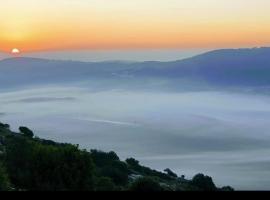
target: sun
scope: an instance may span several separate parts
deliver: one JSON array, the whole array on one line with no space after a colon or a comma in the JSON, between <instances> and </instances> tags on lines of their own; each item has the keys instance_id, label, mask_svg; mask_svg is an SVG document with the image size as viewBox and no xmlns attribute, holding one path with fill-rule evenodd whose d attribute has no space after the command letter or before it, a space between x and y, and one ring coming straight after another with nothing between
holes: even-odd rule
<instances>
[{"instance_id":1,"label":"sun","mask_svg":"<svg viewBox=\"0 0 270 200\"><path fill-rule=\"evenodd\" d=\"M20 50L16 48L13 48L11 51L12 54L19 54L20 52Z\"/></svg>"}]
</instances>

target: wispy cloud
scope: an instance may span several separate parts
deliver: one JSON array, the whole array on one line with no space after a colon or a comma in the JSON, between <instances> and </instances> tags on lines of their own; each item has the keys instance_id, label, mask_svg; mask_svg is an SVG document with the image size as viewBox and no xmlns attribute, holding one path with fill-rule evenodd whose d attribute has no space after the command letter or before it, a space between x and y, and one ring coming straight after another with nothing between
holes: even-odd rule
<instances>
[{"instance_id":1,"label":"wispy cloud","mask_svg":"<svg viewBox=\"0 0 270 200\"><path fill-rule=\"evenodd\" d=\"M6 113L0 113L0 117L6 115Z\"/></svg>"},{"instance_id":2,"label":"wispy cloud","mask_svg":"<svg viewBox=\"0 0 270 200\"><path fill-rule=\"evenodd\" d=\"M109 124L123 126L140 126L140 124L128 122L119 121L115 121L102 119L80 119L80 120L92 122L97 123Z\"/></svg>"},{"instance_id":3,"label":"wispy cloud","mask_svg":"<svg viewBox=\"0 0 270 200\"><path fill-rule=\"evenodd\" d=\"M57 97L32 97L34 98L29 98L21 99L13 101L11 102L14 103L35 103L50 102L68 101L72 101L76 100L75 98L71 97L55 98Z\"/></svg>"}]
</instances>

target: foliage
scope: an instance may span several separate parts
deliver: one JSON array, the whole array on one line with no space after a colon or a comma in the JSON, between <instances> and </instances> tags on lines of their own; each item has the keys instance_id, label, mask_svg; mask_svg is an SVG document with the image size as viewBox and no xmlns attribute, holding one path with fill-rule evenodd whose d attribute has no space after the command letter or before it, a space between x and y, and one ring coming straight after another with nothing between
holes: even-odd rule
<instances>
[{"instance_id":1,"label":"foliage","mask_svg":"<svg viewBox=\"0 0 270 200\"><path fill-rule=\"evenodd\" d=\"M97 172L99 176L103 176L111 178L112 181L117 185L126 185L128 182L128 168L126 164L127 163L121 162L119 158L115 152L111 152L107 153L100 151L95 150L91 150L91 154L94 161L97 167Z\"/></svg>"},{"instance_id":2,"label":"foliage","mask_svg":"<svg viewBox=\"0 0 270 200\"><path fill-rule=\"evenodd\" d=\"M192 184L197 187L205 191L216 191L217 189L211 177L207 176L206 176L203 174L198 174L194 176L192 180Z\"/></svg>"},{"instance_id":3,"label":"foliage","mask_svg":"<svg viewBox=\"0 0 270 200\"><path fill-rule=\"evenodd\" d=\"M176 178L178 177L178 175L168 168L163 171L165 172L170 176Z\"/></svg>"},{"instance_id":4,"label":"foliage","mask_svg":"<svg viewBox=\"0 0 270 200\"><path fill-rule=\"evenodd\" d=\"M6 158L7 167L11 180L20 188L30 190L91 190L93 186L93 172L94 166L90 154L86 152L81 151L72 145L58 146L45 145L36 141L30 140L24 137L12 136L7 139Z\"/></svg>"},{"instance_id":5,"label":"foliage","mask_svg":"<svg viewBox=\"0 0 270 200\"><path fill-rule=\"evenodd\" d=\"M130 190L133 191L145 191L143 192L150 191L162 191L164 190L160 185L158 182L153 179L148 177L143 177L145 178L140 178L138 179L131 185Z\"/></svg>"},{"instance_id":6,"label":"foliage","mask_svg":"<svg viewBox=\"0 0 270 200\"><path fill-rule=\"evenodd\" d=\"M0 191L9 191L11 187L9 186L11 186L9 178L6 170L3 164L4 163L0 163Z\"/></svg>"},{"instance_id":7,"label":"foliage","mask_svg":"<svg viewBox=\"0 0 270 200\"><path fill-rule=\"evenodd\" d=\"M9 129L10 127L10 125L8 124L4 124L0 122L0 128Z\"/></svg>"},{"instance_id":8,"label":"foliage","mask_svg":"<svg viewBox=\"0 0 270 200\"><path fill-rule=\"evenodd\" d=\"M19 127L19 131L25 136L31 138L35 137L34 136L34 135L33 131L26 127Z\"/></svg>"},{"instance_id":9,"label":"foliage","mask_svg":"<svg viewBox=\"0 0 270 200\"><path fill-rule=\"evenodd\" d=\"M134 168L141 166L139 165L139 161L135 160L137 159L132 158L128 158L127 160L126 158L126 163L133 167Z\"/></svg>"},{"instance_id":10,"label":"foliage","mask_svg":"<svg viewBox=\"0 0 270 200\"><path fill-rule=\"evenodd\" d=\"M138 191L192 191L196 190L205 191L233 191L232 187L228 186L218 189L213 182L212 178L199 173L191 180L186 180L184 176L179 177L171 170L166 168L165 173L140 165L139 161L133 158L129 158L123 163L115 152L106 152L95 150L88 151L79 149L79 145L74 145L63 143L58 143L50 140L46 140L35 137L33 131L26 127L19 127L20 133L15 133L10 130L9 125L0 123L0 190L26 190L49 191L76 191L80 190L85 191L121 191L125 190Z\"/></svg>"},{"instance_id":11,"label":"foliage","mask_svg":"<svg viewBox=\"0 0 270 200\"><path fill-rule=\"evenodd\" d=\"M230 186L226 186L224 187L223 187L219 190L224 191L233 192L235 190Z\"/></svg>"},{"instance_id":12,"label":"foliage","mask_svg":"<svg viewBox=\"0 0 270 200\"><path fill-rule=\"evenodd\" d=\"M95 161L96 165L100 167L101 166L103 166L111 163L115 161L120 161L120 160L116 153L112 151L108 153L101 151L95 150L91 150L91 154L94 161Z\"/></svg>"},{"instance_id":13,"label":"foliage","mask_svg":"<svg viewBox=\"0 0 270 200\"><path fill-rule=\"evenodd\" d=\"M97 191L115 191L117 189L114 183L111 178L105 177L100 177L102 178L98 178L96 182L95 189Z\"/></svg>"},{"instance_id":14,"label":"foliage","mask_svg":"<svg viewBox=\"0 0 270 200\"><path fill-rule=\"evenodd\" d=\"M138 172L142 175L146 176L157 177L161 179L167 180L168 181L173 179L175 179L170 176L164 173L154 170L151 169L147 167L143 166L140 165L139 161L138 161L133 158L128 158L127 160L126 158L126 163L128 164L130 169L134 171Z\"/></svg>"}]
</instances>

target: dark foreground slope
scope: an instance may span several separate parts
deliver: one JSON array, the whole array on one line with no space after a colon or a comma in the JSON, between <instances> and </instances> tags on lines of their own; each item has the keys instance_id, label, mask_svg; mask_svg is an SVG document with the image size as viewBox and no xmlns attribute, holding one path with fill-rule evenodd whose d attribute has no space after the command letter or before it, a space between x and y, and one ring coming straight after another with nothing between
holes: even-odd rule
<instances>
[{"instance_id":1,"label":"dark foreground slope","mask_svg":"<svg viewBox=\"0 0 270 200\"><path fill-rule=\"evenodd\" d=\"M107 153L95 150L88 151L79 149L78 145L57 143L53 141L46 140L35 137L32 131L25 127L20 127L18 134L9 130L9 125L0 123L0 190L7 190L22 191L35 190L58 191L78 190L91 191L123 191L127 190L136 191L216 191L220 190L227 191L234 190L230 187L217 188L211 178L202 174L198 174L191 180L186 180L184 176L179 177L169 169L165 169L164 173L140 165L138 160L130 158L125 161L121 161L115 152L111 152Z\"/></svg>"}]
</instances>

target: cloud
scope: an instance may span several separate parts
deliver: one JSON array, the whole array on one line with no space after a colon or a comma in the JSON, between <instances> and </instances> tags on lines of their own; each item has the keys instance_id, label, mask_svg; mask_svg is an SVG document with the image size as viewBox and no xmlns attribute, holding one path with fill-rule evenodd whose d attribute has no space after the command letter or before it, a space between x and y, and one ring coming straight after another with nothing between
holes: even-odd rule
<instances>
[{"instance_id":1,"label":"cloud","mask_svg":"<svg viewBox=\"0 0 270 200\"><path fill-rule=\"evenodd\" d=\"M26 98L18 100L12 101L14 103L35 103L50 102L68 101L72 101L76 100L76 98L70 97L56 98L58 97L35 97L31 98Z\"/></svg>"},{"instance_id":2,"label":"cloud","mask_svg":"<svg viewBox=\"0 0 270 200\"><path fill-rule=\"evenodd\" d=\"M114 121L102 119L80 119L80 120L92 122L98 123L109 124L123 126L139 126L139 124L127 122L118 121Z\"/></svg>"}]
</instances>

